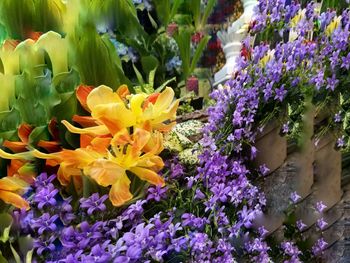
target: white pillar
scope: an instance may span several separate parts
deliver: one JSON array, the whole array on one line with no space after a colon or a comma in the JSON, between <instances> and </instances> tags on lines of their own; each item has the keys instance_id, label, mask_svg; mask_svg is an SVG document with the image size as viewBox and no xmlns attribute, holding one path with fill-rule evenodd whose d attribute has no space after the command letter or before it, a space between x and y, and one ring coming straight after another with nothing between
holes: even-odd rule
<instances>
[{"instance_id":1,"label":"white pillar","mask_svg":"<svg viewBox=\"0 0 350 263\"><path fill-rule=\"evenodd\" d=\"M253 9L257 4L257 0L241 0L244 8L244 11L241 17L234 22L228 29L227 31L220 31L217 35L221 42L223 50L225 54L226 62L225 66L218 72L214 75L214 86L217 86L218 84L222 84L231 78L232 73L234 72L237 58L240 54L241 46L241 41L247 36L247 31L243 30L250 22L253 16Z\"/></svg>"}]
</instances>

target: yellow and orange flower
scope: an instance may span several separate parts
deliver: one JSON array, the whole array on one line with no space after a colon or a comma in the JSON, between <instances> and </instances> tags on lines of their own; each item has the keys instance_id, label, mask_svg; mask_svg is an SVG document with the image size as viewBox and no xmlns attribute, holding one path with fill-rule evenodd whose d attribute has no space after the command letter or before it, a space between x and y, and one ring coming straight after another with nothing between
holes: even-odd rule
<instances>
[{"instance_id":1,"label":"yellow and orange flower","mask_svg":"<svg viewBox=\"0 0 350 263\"><path fill-rule=\"evenodd\" d=\"M5 203L10 204L18 208L22 208L29 209L29 205L27 201L26 200L22 198L20 194L24 192L28 185L22 180L18 178L12 177L5 177L0 179L0 199L5 202Z\"/></svg>"},{"instance_id":2,"label":"yellow and orange flower","mask_svg":"<svg viewBox=\"0 0 350 263\"><path fill-rule=\"evenodd\" d=\"M86 128L78 128L65 121L62 122L71 133L86 134L96 136L104 136L108 134L115 134L124 129L132 127L145 129L150 131L157 130L165 132L170 130L176 122L172 122L176 116L176 111L179 103L178 99L174 101L174 91L170 88L166 88L162 93L149 95L144 94L128 95L131 97L129 105L126 105L124 99L128 93L125 86L121 86L116 93L109 87L102 85L88 92L87 96L87 89L79 89L78 98L84 108L86 106L91 113L92 119L88 117L79 118L75 117L75 119ZM97 126L90 126L94 122ZM165 122L171 122L166 124Z\"/></svg>"},{"instance_id":3,"label":"yellow and orange flower","mask_svg":"<svg viewBox=\"0 0 350 263\"><path fill-rule=\"evenodd\" d=\"M44 159L50 159L57 162L60 166L58 172L58 178L62 185L68 185L72 177L80 177L83 171L85 175L90 177L103 187L111 186L109 196L113 205L118 206L122 205L133 197L129 190L130 180L125 171L130 171L141 179L155 185L164 185L164 179L156 173L163 168L164 164L162 160L158 155L163 149L162 140L158 138L154 140L158 143L152 146L148 152L144 152L144 148L146 147L152 136L150 132L137 128L132 136L126 131L117 133L111 143L111 151L97 143L98 147L89 146L86 148L81 148L74 150L64 150L58 153L48 154L41 153L36 150L33 151L33 156Z\"/></svg>"}]
</instances>

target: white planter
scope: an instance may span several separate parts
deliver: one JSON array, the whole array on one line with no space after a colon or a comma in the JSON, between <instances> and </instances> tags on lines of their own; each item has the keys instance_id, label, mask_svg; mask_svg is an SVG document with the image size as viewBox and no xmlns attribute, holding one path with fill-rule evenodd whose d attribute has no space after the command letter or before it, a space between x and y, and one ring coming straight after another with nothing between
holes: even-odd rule
<instances>
[{"instance_id":1,"label":"white planter","mask_svg":"<svg viewBox=\"0 0 350 263\"><path fill-rule=\"evenodd\" d=\"M234 22L228 29L227 31L221 31L217 34L222 44L222 47L225 54L226 62L225 66L221 70L215 74L214 79L214 86L217 86L218 84L222 84L231 78L232 74L235 70L236 64L236 60L240 55L241 46L241 41L246 37L247 33L246 29L250 22L253 16L253 9L257 4L257 0L241 0L244 8L244 11L241 17Z\"/></svg>"}]
</instances>

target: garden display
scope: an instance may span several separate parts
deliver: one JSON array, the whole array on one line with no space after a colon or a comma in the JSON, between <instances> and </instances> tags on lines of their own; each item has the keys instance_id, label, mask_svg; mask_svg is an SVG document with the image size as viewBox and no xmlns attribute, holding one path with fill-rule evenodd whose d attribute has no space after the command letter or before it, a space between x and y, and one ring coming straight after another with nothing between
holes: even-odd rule
<instances>
[{"instance_id":1,"label":"garden display","mask_svg":"<svg viewBox=\"0 0 350 263\"><path fill-rule=\"evenodd\" d=\"M350 1L244 0L240 1L192 0L1 0L0 8L0 262L88 262L112 263L141 262L215 262L219 263L248 262L350 262L350 251L347 245L350 231L346 207L350 201L349 189L346 184L350 152ZM231 67L225 67L225 79L214 84L213 68L221 44ZM228 46L234 46L234 54L228 51Z\"/></svg>"}]
</instances>

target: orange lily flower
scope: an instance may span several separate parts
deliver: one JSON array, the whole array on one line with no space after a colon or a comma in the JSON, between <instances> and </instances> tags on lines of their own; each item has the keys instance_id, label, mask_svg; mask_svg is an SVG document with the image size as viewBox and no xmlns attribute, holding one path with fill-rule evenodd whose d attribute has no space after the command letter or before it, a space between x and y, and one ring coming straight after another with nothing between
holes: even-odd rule
<instances>
[{"instance_id":1,"label":"orange lily flower","mask_svg":"<svg viewBox=\"0 0 350 263\"><path fill-rule=\"evenodd\" d=\"M113 135L126 128L133 127L137 127L151 131L153 129L165 132L170 130L175 125L175 121L165 125L165 122L174 120L176 116L176 112L179 102L178 100L173 102L174 97L174 93L172 89L168 87L160 94L153 94L149 96L145 94L136 94L131 97L129 107L125 104L119 91L125 89L124 85L115 92L109 87L102 85L90 91L87 97L85 92L81 91L82 95L80 96L82 105L86 103L97 126L82 128L75 127L66 121L61 121L71 133L88 134L94 136L99 136L109 134ZM84 100L86 96L86 101Z\"/></svg>"},{"instance_id":2,"label":"orange lily flower","mask_svg":"<svg viewBox=\"0 0 350 263\"><path fill-rule=\"evenodd\" d=\"M150 133L144 130L137 128L132 136L127 135L125 132L118 133L114 139L113 137L112 146L113 154L109 151L106 157L97 159L84 169L84 173L89 176L102 186L111 186L109 197L114 206L121 206L132 198L129 188L131 182L126 173L127 170L131 172L143 180L155 185L164 185L164 179L157 174L163 168L164 164L161 158L157 154L163 149L162 144L154 145L153 150L143 154L143 149L147 144L151 137Z\"/></svg>"},{"instance_id":3,"label":"orange lily flower","mask_svg":"<svg viewBox=\"0 0 350 263\"><path fill-rule=\"evenodd\" d=\"M27 201L23 199L20 195L21 191L22 193L28 185L22 180L18 178L12 177L5 177L0 179L0 199L4 201L5 203L10 204L18 208L24 208L28 210L29 209L29 205Z\"/></svg>"}]
</instances>

